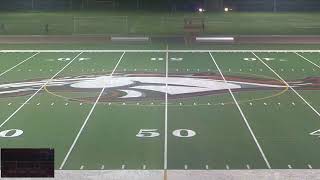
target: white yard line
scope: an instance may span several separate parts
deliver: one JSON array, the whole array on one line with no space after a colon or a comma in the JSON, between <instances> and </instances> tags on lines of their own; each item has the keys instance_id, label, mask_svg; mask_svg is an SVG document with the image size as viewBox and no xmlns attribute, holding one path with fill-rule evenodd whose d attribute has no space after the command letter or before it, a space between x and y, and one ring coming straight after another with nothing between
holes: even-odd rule
<instances>
[{"instance_id":1,"label":"white yard line","mask_svg":"<svg viewBox=\"0 0 320 180\"><path fill-rule=\"evenodd\" d=\"M271 71L287 86L288 87L301 99L317 114L320 118L320 113L308 102L292 87L276 72L267 64L258 56L253 52L251 53L262 63Z\"/></svg>"},{"instance_id":2,"label":"white yard line","mask_svg":"<svg viewBox=\"0 0 320 180\"><path fill-rule=\"evenodd\" d=\"M164 170L167 170L167 151L168 147L167 144L168 136L167 138L168 122L168 92L167 94L168 90L168 62L169 54L170 53L166 52L166 81L165 88L166 86L165 101L165 133L164 137L165 135L164 148Z\"/></svg>"},{"instance_id":3,"label":"white yard line","mask_svg":"<svg viewBox=\"0 0 320 180\"><path fill-rule=\"evenodd\" d=\"M91 116L102 95L106 88L106 86L104 86L100 92L99 95L96 100L90 111L81 127L70 148L69 149L59 169L63 169L64 166L76 144L82 132ZM120 63L126 52L124 51L118 61L116 65L110 75L112 78L112 76L116 70L116 69Z\"/></svg>"},{"instance_id":4,"label":"white yard line","mask_svg":"<svg viewBox=\"0 0 320 180\"><path fill-rule=\"evenodd\" d=\"M118 50L82 50L76 49L74 50L0 50L0 52L75 52L85 52L83 53L92 52L117 52L121 53L125 51L128 52L165 52L163 53L168 52L201 52L205 53L212 52L243 52L243 53L247 52L251 53L252 52L293 52L291 53L298 52L320 52L320 50L274 50L249 50L251 49L243 50L209 50L211 49L205 50L167 50L163 49L161 50L157 49L153 50L141 50L137 49L125 50L126 49Z\"/></svg>"},{"instance_id":5,"label":"white yard line","mask_svg":"<svg viewBox=\"0 0 320 180\"><path fill-rule=\"evenodd\" d=\"M50 82L60 73L66 68L78 57L82 54L82 52L80 53L76 56L67 64L53 76L40 87L35 93L31 96L18 108L0 125L0 128L6 123L18 112L34 97Z\"/></svg>"},{"instance_id":6,"label":"white yard line","mask_svg":"<svg viewBox=\"0 0 320 180\"><path fill-rule=\"evenodd\" d=\"M248 121L236 99L231 89L229 87L228 90L241 115L251 135L255 142L255 143L259 150L261 155L263 158L268 168L271 169L270 163L269 162L267 158L258 141ZM209 52L211 58L217 68L225 83L228 83L228 81L226 80L219 67L211 53Z\"/></svg>"},{"instance_id":7,"label":"white yard line","mask_svg":"<svg viewBox=\"0 0 320 180\"><path fill-rule=\"evenodd\" d=\"M294 52L294 53L303 59L307 61L320 69L320 66L319 65L315 63L303 56L296 52Z\"/></svg>"},{"instance_id":8,"label":"white yard line","mask_svg":"<svg viewBox=\"0 0 320 180\"><path fill-rule=\"evenodd\" d=\"M1 73L0 74L0 78L2 76L13 69L20 65L24 63L30 59L34 57L40 53L41 52L38 52L29 57L25 59L19 63L5 71Z\"/></svg>"}]
</instances>

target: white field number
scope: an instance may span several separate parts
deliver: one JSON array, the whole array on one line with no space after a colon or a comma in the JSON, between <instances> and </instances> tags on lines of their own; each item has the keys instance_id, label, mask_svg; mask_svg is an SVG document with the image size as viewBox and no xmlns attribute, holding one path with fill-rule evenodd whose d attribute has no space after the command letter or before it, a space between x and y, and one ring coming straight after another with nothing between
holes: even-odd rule
<instances>
[{"instance_id":1,"label":"white field number","mask_svg":"<svg viewBox=\"0 0 320 180\"><path fill-rule=\"evenodd\" d=\"M164 59L165 58L157 57L153 57L149 59L152 61L163 61ZM180 57L172 57L170 58L169 59L169 60L174 61L181 61L184 59Z\"/></svg>"},{"instance_id":2,"label":"white field number","mask_svg":"<svg viewBox=\"0 0 320 180\"><path fill-rule=\"evenodd\" d=\"M155 137L160 136L160 132L159 134L158 129L140 129L140 130L136 136L136 137L143 138L151 138ZM192 130L186 129L177 129L172 132L173 135L177 137L187 138L188 137L192 137L196 135L196 132Z\"/></svg>"},{"instance_id":3,"label":"white field number","mask_svg":"<svg viewBox=\"0 0 320 180\"><path fill-rule=\"evenodd\" d=\"M178 130L174 130L172 133L174 136L179 137L192 137L196 135L196 134L193 130L185 129L176 129Z\"/></svg>"},{"instance_id":4,"label":"white field number","mask_svg":"<svg viewBox=\"0 0 320 180\"><path fill-rule=\"evenodd\" d=\"M17 137L23 134L23 131L18 129L8 129L10 130L5 130L0 132L0 138L5 138L10 137L8 138Z\"/></svg>"},{"instance_id":5,"label":"white field number","mask_svg":"<svg viewBox=\"0 0 320 180\"><path fill-rule=\"evenodd\" d=\"M135 136L142 138L143 137L150 138L159 136L160 134L157 129L140 129L139 133Z\"/></svg>"},{"instance_id":6,"label":"white field number","mask_svg":"<svg viewBox=\"0 0 320 180\"><path fill-rule=\"evenodd\" d=\"M309 135L316 136L320 137L320 129L318 130L317 130L313 132L309 133L311 134Z\"/></svg>"},{"instance_id":7,"label":"white field number","mask_svg":"<svg viewBox=\"0 0 320 180\"><path fill-rule=\"evenodd\" d=\"M62 62L66 61L70 61L73 59L71 58L58 58L57 61L64 61ZM86 61L92 59L90 58L79 58L78 61Z\"/></svg>"},{"instance_id":8,"label":"white field number","mask_svg":"<svg viewBox=\"0 0 320 180\"><path fill-rule=\"evenodd\" d=\"M255 58L243 58L243 60L248 61L256 61L259 59ZM268 61L272 61L276 59L274 58L260 58L263 60Z\"/></svg>"}]
</instances>

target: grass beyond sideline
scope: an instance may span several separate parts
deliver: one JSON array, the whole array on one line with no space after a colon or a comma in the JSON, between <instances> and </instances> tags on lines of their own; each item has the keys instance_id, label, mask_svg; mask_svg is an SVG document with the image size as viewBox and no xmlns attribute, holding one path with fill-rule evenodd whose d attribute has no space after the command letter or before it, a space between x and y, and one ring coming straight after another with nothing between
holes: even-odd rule
<instances>
[{"instance_id":1,"label":"grass beyond sideline","mask_svg":"<svg viewBox=\"0 0 320 180\"><path fill-rule=\"evenodd\" d=\"M186 13L180 12L176 13L139 11L110 11L106 12L76 11L68 12L4 12L0 13L0 24L5 26L0 31L0 35L36 35L41 34L58 35L81 34L136 34L159 35L176 35L183 34L183 17L198 16L206 17L206 34L229 35L319 35L320 23L318 20L320 17L320 13L260 13L256 12L252 13L246 12L212 13ZM48 34L45 30L45 24L48 24Z\"/></svg>"}]
</instances>

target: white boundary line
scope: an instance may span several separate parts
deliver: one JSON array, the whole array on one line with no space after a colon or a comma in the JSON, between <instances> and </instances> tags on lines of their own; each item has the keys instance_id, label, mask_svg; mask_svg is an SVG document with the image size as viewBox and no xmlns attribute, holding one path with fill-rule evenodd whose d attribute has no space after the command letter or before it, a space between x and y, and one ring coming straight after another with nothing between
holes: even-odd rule
<instances>
[{"instance_id":1,"label":"white boundary line","mask_svg":"<svg viewBox=\"0 0 320 180\"><path fill-rule=\"evenodd\" d=\"M164 170L167 170L167 151L168 147L167 142L168 138L167 134L168 126L168 64L169 54L170 53L166 52L166 81L165 88L166 86L165 101L165 134L164 151Z\"/></svg>"},{"instance_id":2,"label":"white boundary line","mask_svg":"<svg viewBox=\"0 0 320 180\"><path fill-rule=\"evenodd\" d=\"M307 61L320 69L320 66L308 59L296 52L294 52L295 54L299 56L303 59Z\"/></svg>"},{"instance_id":3,"label":"white boundary line","mask_svg":"<svg viewBox=\"0 0 320 180\"><path fill-rule=\"evenodd\" d=\"M309 103L291 86L276 72L267 64L258 56L253 52L251 53L262 63L271 71L287 86L288 87L301 99L317 114L320 118L320 113Z\"/></svg>"},{"instance_id":4,"label":"white boundary line","mask_svg":"<svg viewBox=\"0 0 320 180\"><path fill-rule=\"evenodd\" d=\"M76 144L82 132L91 116L102 95L106 88L106 86L104 86L100 92L99 95L96 100L90 111L87 116L78 133L74 140L65 157L62 163L59 168L60 170L63 169L64 166ZM116 65L110 75L111 78L116 69L124 56L126 52L124 51L118 61Z\"/></svg>"},{"instance_id":5,"label":"white boundary line","mask_svg":"<svg viewBox=\"0 0 320 180\"><path fill-rule=\"evenodd\" d=\"M84 50L79 49L75 50L0 50L0 52L85 52L83 53L90 52L121 52L121 53L125 51L126 52L202 52L206 53L211 52L250 52L248 53L255 52L293 52L291 53L298 52L320 52L320 50L248 50L209 50L211 49L207 50L159 50L153 49L155 50L124 50L126 49L118 50Z\"/></svg>"},{"instance_id":6,"label":"white boundary line","mask_svg":"<svg viewBox=\"0 0 320 180\"><path fill-rule=\"evenodd\" d=\"M0 74L0 78L2 76L13 69L25 62L39 54L41 52L38 52L34 54L26 59L25 59L19 63L5 71L1 73Z\"/></svg>"},{"instance_id":7,"label":"white boundary line","mask_svg":"<svg viewBox=\"0 0 320 180\"><path fill-rule=\"evenodd\" d=\"M18 108L0 125L0 128L6 123L21 109L35 96L50 82L60 73L66 68L78 57L82 54L82 52L80 53L76 56L67 64L53 76L42 85L35 93L31 96Z\"/></svg>"},{"instance_id":8,"label":"white boundary line","mask_svg":"<svg viewBox=\"0 0 320 180\"><path fill-rule=\"evenodd\" d=\"M231 89L229 87L228 90L240 113L247 127L250 132L250 133L256 144L268 168L271 169L270 163L269 162L265 155L265 154L260 145L254 133L243 112L234 95ZM217 68L225 83L228 83L228 81L226 80L219 67L211 53L209 52L211 58Z\"/></svg>"}]
</instances>

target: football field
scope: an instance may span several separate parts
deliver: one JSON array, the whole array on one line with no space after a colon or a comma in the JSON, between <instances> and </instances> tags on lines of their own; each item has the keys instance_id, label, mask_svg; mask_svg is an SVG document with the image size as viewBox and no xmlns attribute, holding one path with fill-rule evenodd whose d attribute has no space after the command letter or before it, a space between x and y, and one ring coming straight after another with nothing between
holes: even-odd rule
<instances>
[{"instance_id":1,"label":"football field","mask_svg":"<svg viewBox=\"0 0 320 180\"><path fill-rule=\"evenodd\" d=\"M316 50L130 50L0 50L0 148L22 147L33 148L55 148L55 168L66 170L86 170L141 169L145 170L188 169L316 169L320 169L320 51Z\"/></svg>"}]
</instances>

